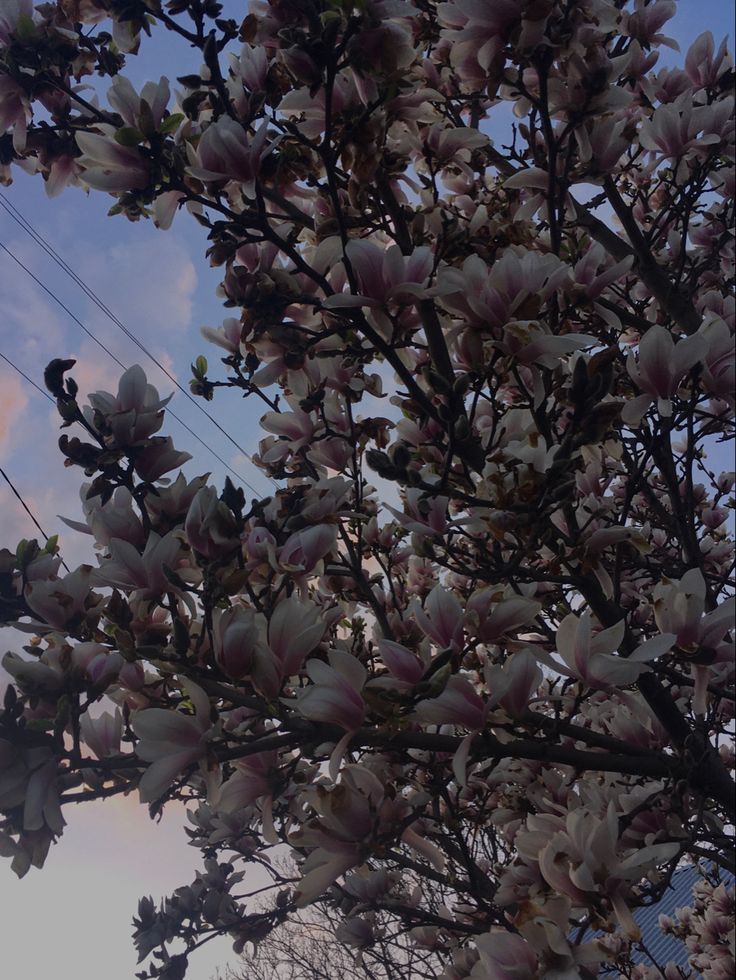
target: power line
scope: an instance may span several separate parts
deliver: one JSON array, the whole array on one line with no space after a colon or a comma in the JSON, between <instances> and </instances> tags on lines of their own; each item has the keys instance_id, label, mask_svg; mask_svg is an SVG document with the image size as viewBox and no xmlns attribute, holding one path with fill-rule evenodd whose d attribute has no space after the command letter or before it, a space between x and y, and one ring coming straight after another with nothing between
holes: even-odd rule
<instances>
[{"instance_id":1,"label":"power line","mask_svg":"<svg viewBox=\"0 0 736 980\"><path fill-rule=\"evenodd\" d=\"M104 345L60 299L7 247L4 243L0 242L0 248L22 269L32 278L37 285L47 293L88 336L124 370L126 369L124 364Z\"/></svg>"},{"instance_id":2,"label":"power line","mask_svg":"<svg viewBox=\"0 0 736 980\"><path fill-rule=\"evenodd\" d=\"M122 322L75 271L31 224L4 194L0 191L0 205L7 213L83 291L94 304L151 360L152 360L185 397L194 404L197 408L245 458L252 462L252 457L203 406L168 370L137 336ZM251 490L251 485L244 481Z\"/></svg>"},{"instance_id":3,"label":"power line","mask_svg":"<svg viewBox=\"0 0 736 980\"><path fill-rule=\"evenodd\" d=\"M3 360L42 395L46 398L53 404L54 400L48 392L43 389L17 366L14 362L1 352L0 353L0 358Z\"/></svg>"},{"instance_id":4,"label":"power line","mask_svg":"<svg viewBox=\"0 0 736 980\"><path fill-rule=\"evenodd\" d=\"M0 467L0 473L29 516L44 538L48 542L49 538L33 513L2 467ZM61 563L66 570L70 572L69 568L62 558Z\"/></svg>"},{"instance_id":5,"label":"power line","mask_svg":"<svg viewBox=\"0 0 736 980\"><path fill-rule=\"evenodd\" d=\"M59 298L52 290L48 287L4 244L0 241L0 248L42 288L94 342L114 360L123 370L127 370L126 365L115 356L82 322ZM242 483L252 491L256 496L260 496L260 492L246 479L232 467L185 422L172 409L167 409L168 414L175 420L201 445ZM241 449L246 458L251 458ZM180 385L176 382L177 387L181 389ZM171 377L166 371L167 376ZM31 382L36 387L35 383Z\"/></svg>"}]
</instances>

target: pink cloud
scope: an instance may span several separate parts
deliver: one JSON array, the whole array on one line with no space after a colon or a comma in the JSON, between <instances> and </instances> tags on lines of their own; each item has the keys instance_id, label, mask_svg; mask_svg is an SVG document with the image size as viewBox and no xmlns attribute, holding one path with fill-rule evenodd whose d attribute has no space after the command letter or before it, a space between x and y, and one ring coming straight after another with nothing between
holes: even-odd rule
<instances>
[{"instance_id":1,"label":"pink cloud","mask_svg":"<svg viewBox=\"0 0 736 980\"><path fill-rule=\"evenodd\" d=\"M197 286L197 274L186 247L179 241L151 230L148 236L136 241L134 245L117 244L85 256L79 268L82 277L104 301L112 312L145 343L161 331L182 334L191 327L194 294ZM107 316L95 306L88 305L88 324L108 336L120 332Z\"/></svg>"},{"instance_id":2,"label":"pink cloud","mask_svg":"<svg viewBox=\"0 0 736 980\"><path fill-rule=\"evenodd\" d=\"M28 397L24 390L24 382L19 377L9 376L10 369L3 364L2 373L0 377L0 452L3 452L15 433L16 424L21 418L28 404Z\"/></svg>"}]
</instances>

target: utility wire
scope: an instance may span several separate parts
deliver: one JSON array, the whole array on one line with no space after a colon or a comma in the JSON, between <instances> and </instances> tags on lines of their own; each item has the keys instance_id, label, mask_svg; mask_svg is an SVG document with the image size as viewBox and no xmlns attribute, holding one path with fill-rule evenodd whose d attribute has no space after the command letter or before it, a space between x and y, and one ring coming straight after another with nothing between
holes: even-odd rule
<instances>
[{"instance_id":1,"label":"utility wire","mask_svg":"<svg viewBox=\"0 0 736 980\"><path fill-rule=\"evenodd\" d=\"M11 360L0 351L0 358L3 360L42 395L54 405L54 400L48 392L43 389L31 378L26 374Z\"/></svg>"},{"instance_id":2,"label":"utility wire","mask_svg":"<svg viewBox=\"0 0 736 980\"><path fill-rule=\"evenodd\" d=\"M88 297L145 355L150 358L186 398L193 403L196 407L245 458L252 462L252 457L203 406L168 370L148 348L109 308L91 288L28 221L4 194L0 191L0 205L6 212L84 292ZM244 481L249 488L254 489Z\"/></svg>"},{"instance_id":3,"label":"utility wire","mask_svg":"<svg viewBox=\"0 0 736 980\"><path fill-rule=\"evenodd\" d=\"M22 506L27 513L46 541L48 542L49 538L33 513L2 467L0 467L0 473L9 486L11 490L20 502ZM70 572L69 568L62 558L61 563L66 570Z\"/></svg>"},{"instance_id":4,"label":"utility wire","mask_svg":"<svg viewBox=\"0 0 736 980\"><path fill-rule=\"evenodd\" d=\"M125 371L125 366L82 322L43 282L43 281L34 274L4 243L0 242L0 248L22 269L33 279L35 283L49 295L88 336Z\"/></svg>"},{"instance_id":5,"label":"utility wire","mask_svg":"<svg viewBox=\"0 0 736 980\"><path fill-rule=\"evenodd\" d=\"M102 343L60 299L52 290L48 287L4 244L0 241L0 248L42 288L96 344L112 358L123 370L127 370L126 365ZM247 487L257 496L262 495L248 480L235 470L183 420L172 409L167 409L168 414L174 419L201 445L242 483ZM186 392L173 378L178 388ZM250 456L241 449L241 451L249 460ZM171 376L168 371L162 368L169 378ZM39 387L31 381L35 388ZM3 356L3 360L9 360Z\"/></svg>"}]
</instances>

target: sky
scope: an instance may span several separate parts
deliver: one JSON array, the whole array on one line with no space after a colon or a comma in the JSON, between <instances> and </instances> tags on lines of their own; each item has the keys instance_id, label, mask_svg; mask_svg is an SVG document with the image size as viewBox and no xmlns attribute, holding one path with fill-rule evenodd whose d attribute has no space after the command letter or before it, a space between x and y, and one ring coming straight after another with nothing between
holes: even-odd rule
<instances>
[{"instance_id":1,"label":"sky","mask_svg":"<svg viewBox=\"0 0 736 980\"><path fill-rule=\"evenodd\" d=\"M192 880L198 853L185 843L182 809L169 811L156 825L134 796L79 808L66 814L69 825L42 872L33 870L19 882L5 860L0 863L0 907L4 908L2 962L5 974L33 980L49 974L64 980L99 980L102 954L105 980L132 980L135 961L129 925L140 895L159 897ZM221 275L204 261L205 232L185 214L178 215L170 232L158 232L151 223L106 217L112 198L71 189L52 201L45 196L42 183L19 172L15 183L1 193L38 231L186 389L193 357L205 352L215 376L218 352L198 335L201 325L218 326L227 314L214 294ZM92 558L88 540L65 529L57 515L80 519L79 470L64 468L57 444L59 433L55 407L0 359L0 462L48 534L59 532L64 556L71 568ZM76 357L75 377L83 393L102 389L115 391L121 368L0 248L0 350L41 387L44 366L53 357ZM166 395L174 388L170 380L55 265L0 206L0 241L125 365L141 363L153 384ZM683 47L683 55L662 49L661 63L679 64L689 43L704 30L712 29L717 41L732 28L733 3L728 0L681 0L677 17L667 28ZM264 496L270 485L242 453L180 392L170 406L218 457ZM260 405L223 391L207 408L247 453L257 448ZM157 30L164 43L147 43L130 76L135 83L197 70L197 63L181 63L192 54ZM227 468L170 417L164 432L196 458L184 468L189 477L209 471L215 484L221 487ZM0 545L14 548L19 538L38 534L6 484L0 480ZM232 956L228 939L203 948L189 969L192 980L206 980ZM7 630L0 639L0 653L19 645ZM225 13L242 18L245 4L229 0Z\"/></svg>"}]
</instances>

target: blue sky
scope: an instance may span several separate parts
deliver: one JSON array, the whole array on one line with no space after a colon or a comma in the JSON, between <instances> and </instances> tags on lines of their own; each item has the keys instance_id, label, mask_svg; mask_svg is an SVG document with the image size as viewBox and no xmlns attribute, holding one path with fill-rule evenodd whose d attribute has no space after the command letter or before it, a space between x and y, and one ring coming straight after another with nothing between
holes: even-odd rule
<instances>
[{"instance_id":1,"label":"blue sky","mask_svg":"<svg viewBox=\"0 0 736 980\"><path fill-rule=\"evenodd\" d=\"M70 827L42 873L33 871L19 883L6 862L0 863L0 900L6 912L2 959L6 974L31 979L47 975L78 980L99 980L101 951L106 951L105 980L131 980L134 965L129 924L138 895L159 895L189 881L197 856L179 830L181 813L171 812L159 826L152 823L134 798L69 812ZM199 337L200 325L218 326L225 314L214 292L220 276L204 262L205 232L183 213L168 233L160 233L149 223L132 224L122 217L106 218L112 199L74 189L49 202L40 183L18 172L17 182L2 192L186 387L193 356L204 352L214 366L219 353ZM70 567L91 557L88 545L72 533L65 534L56 514L79 518L79 471L64 469L57 447L58 421L54 407L0 360L0 461L49 533L59 530ZM82 390L115 389L120 370L4 253L0 252L0 350L40 384L45 363L58 356L78 358L75 374ZM141 363L158 390L168 394L172 385L0 209L0 238L124 364ZM667 27L684 49L702 31L711 29L717 39L732 29L733 5L729 0L682 0L677 18ZM182 395L175 396L172 407L220 456L265 495L267 481ZM247 451L256 449L261 406L225 393L207 407ZM132 78L137 81L196 70L196 63L182 64L176 54L188 51L160 31L164 44L145 43ZM0 545L14 546L20 536L34 537L34 528L5 485L0 486ZM191 451L196 459L186 468L189 476L211 470L215 484L222 485L225 469L172 420L166 428L179 448ZM204 950L192 970L194 980L211 976L228 955L229 943L225 941ZM680 64L683 56L661 49L661 63ZM226 12L242 18L245 4L228 2ZM5 649L13 642L6 633Z\"/></svg>"}]
</instances>

